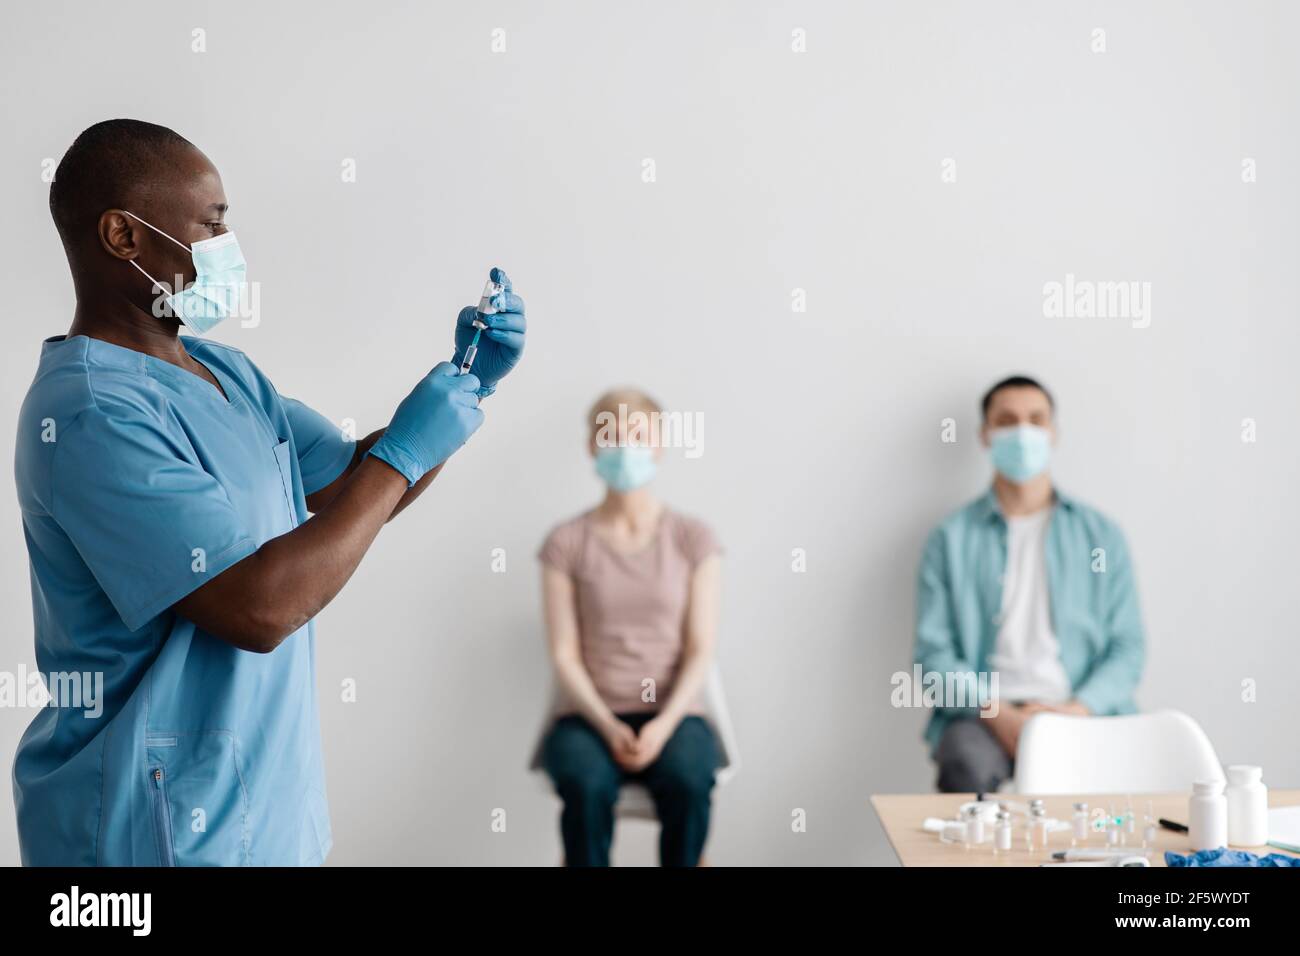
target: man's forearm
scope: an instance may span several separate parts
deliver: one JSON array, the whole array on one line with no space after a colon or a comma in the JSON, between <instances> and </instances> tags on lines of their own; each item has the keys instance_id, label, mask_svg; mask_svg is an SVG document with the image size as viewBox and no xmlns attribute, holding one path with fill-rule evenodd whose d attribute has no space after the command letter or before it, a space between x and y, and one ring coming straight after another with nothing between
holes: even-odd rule
<instances>
[{"instance_id":1,"label":"man's forearm","mask_svg":"<svg viewBox=\"0 0 1300 956\"><path fill-rule=\"evenodd\" d=\"M257 591L280 606L277 623L288 636L317 614L333 599L351 576L382 527L402 500L406 481L395 469L378 459L366 458L358 465L330 504L293 532L268 541L256 554L261 580Z\"/></svg>"},{"instance_id":2,"label":"man's forearm","mask_svg":"<svg viewBox=\"0 0 1300 956\"><path fill-rule=\"evenodd\" d=\"M308 509L314 513L319 513L325 510L339 493L346 482L367 457L367 452L384 433L382 428L357 441L353 456L344 472L327 487L307 497ZM441 470L443 466L440 464L428 472L406 491L394 507L386 520L390 520L421 495Z\"/></svg>"},{"instance_id":3,"label":"man's forearm","mask_svg":"<svg viewBox=\"0 0 1300 956\"><path fill-rule=\"evenodd\" d=\"M394 507L387 520L391 520L423 493L444 467L445 461L427 472L412 486L405 493Z\"/></svg>"},{"instance_id":4,"label":"man's forearm","mask_svg":"<svg viewBox=\"0 0 1300 956\"><path fill-rule=\"evenodd\" d=\"M445 464L445 461L427 472L413 485L404 494L393 509L387 520L390 520L402 511L424 492L429 485L440 472ZM371 433L358 443L358 456L354 461L354 467L364 460L367 451L385 433L383 429Z\"/></svg>"},{"instance_id":5,"label":"man's forearm","mask_svg":"<svg viewBox=\"0 0 1300 956\"><path fill-rule=\"evenodd\" d=\"M321 511L294 530L265 542L259 549L176 603L176 611L205 631L240 648L261 653L270 652L324 608L348 580L408 487L405 477L383 461L369 457L351 473Z\"/></svg>"}]
</instances>

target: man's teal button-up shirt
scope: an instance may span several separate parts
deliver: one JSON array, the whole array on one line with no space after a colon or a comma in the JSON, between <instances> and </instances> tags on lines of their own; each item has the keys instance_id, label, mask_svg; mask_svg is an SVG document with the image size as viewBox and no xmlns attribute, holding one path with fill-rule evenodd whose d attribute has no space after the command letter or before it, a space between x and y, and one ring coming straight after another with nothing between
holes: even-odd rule
<instances>
[{"instance_id":1,"label":"man's teal button-up shirt","mask_svg":"<svg viewBox=\"0 0 1300 956\"><path fill-rule=\"evenodd\" d=\"M1135 709L1133 697L1144 662L1144 640L1133 568L1125 540L1117 526L1097 511L1057 492L1046 538L1046 560L1052 624L1074 697L1096 715L1128 713ZM943 521L929 536L921 562L918 584L915 660L927 674L987 673L999 628L1007 550L1007 523L991 490ZM976 707L937 707L926 729L925 739L934 749L950 720Z\"/></svg>"}]
</instances>

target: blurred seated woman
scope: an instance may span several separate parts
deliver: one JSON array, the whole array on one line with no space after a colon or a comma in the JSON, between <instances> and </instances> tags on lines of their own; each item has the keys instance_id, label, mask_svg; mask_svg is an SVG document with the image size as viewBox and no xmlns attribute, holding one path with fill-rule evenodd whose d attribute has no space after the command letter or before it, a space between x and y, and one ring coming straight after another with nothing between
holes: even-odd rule
<instances>
[{"instance_id":1,"label":"blurred seated woman","mask_svg":"<svg viewBox=\"0 0 1300 956\"><path fill-rule=\"evenodd\" d=\"M666 507L649 489L661 454L648 423L661 409L640 390L613 390L591 408L589 450L606 488L603 500L592 509L555 527L541 548L544 606L549 648L558 679L562 708L542 747L543 764L564 804L560 823L568 866L608 866L614 823L614 807L624 782L641 782L651 793L661 825L660 856L662 865L697 866L707 835L719 747L699 703L714 654L720 577L720 548L706 524Z\"/></svg>"}]
</instances>

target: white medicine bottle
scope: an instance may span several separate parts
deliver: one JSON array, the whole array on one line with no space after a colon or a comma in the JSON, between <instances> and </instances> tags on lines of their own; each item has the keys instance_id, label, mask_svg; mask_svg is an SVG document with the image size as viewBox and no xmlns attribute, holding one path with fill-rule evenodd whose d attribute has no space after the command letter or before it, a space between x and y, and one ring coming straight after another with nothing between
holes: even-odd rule
<instances>
[{"instance_id":1,"label":"white medicine bottle","mask_svg":"<svg viewBox=\"0 0 1300 956\"><path fill-rule=\"evenodd\" d=\"M1217 780L1199 780L1194 782L1192 796L1189 802L1189 839L1193 850L1215 849L1227 846L1227 803L1224 793L1224 781Z\"/></svg>"},{"instance_id":2,"label":"white medicine bottle","mask_svg":"<svg viewBox=\"0 0 1300 956\"><path fill-rule=\"evenodd\" d=\"M1228 783L1226 791L1228 822L1228 843L1235 846L1254 847L1266 844L1268 838L1267 789L1262 782L1262 770L1259 766L1245 765L1233 765L1226 768Z\"/></svg>"}]
</instances>

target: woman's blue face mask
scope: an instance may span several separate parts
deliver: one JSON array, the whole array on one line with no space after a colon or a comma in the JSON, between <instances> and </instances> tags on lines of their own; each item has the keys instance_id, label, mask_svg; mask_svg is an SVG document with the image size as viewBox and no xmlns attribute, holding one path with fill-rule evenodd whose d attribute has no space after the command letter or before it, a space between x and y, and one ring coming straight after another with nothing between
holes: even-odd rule
<instances>
[{"instance_id":1,"label":"woman's blue face mask","mask_svg":"<svg viewBox=\"0 0 1300 956\"><path fill-rule=\"evenodd\" d=\"M654 478L657 468L653 450L644 446L630 445L598 448L595 455L595 471L610 489L621 492L628 492L644 486Z\"/></svg>"},{"instance_id":2,"label":"woman's blue face mask","mask_svg":"<svg viewBox=\"0 0 1300 956\"><path fill-rule=\"evenodd\" d=\"M995 469L1008 480L1018 484L1029 480L1046 470L1051 456L1051 437L1047 429L1034 425L1025 424L992 430L989 435L991 457Z\"/></svg>"}]
</instances>

